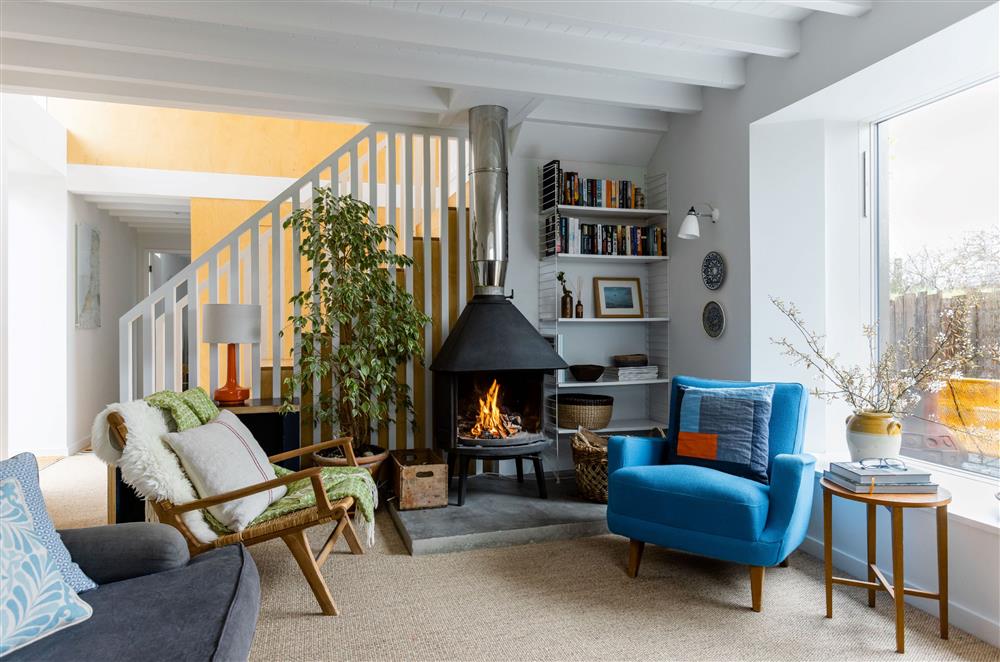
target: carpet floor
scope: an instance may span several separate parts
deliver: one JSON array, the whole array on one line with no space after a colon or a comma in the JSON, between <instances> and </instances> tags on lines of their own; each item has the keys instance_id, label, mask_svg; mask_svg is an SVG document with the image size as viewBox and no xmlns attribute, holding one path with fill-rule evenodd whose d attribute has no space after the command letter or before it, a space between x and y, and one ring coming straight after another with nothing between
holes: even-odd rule
<instances>
[{"instance_id":1,"label":"carpet floor","mask_svg":"<svg viewBox=\"0 0 1000 662\"><path fill-rule=\"evenodd\" d=\"M82 452L62 459L45 467L39 474L40 485L48 510L57 529L80 528L107 524L107 467L95 456L89 452Z\"/></svg>"},{"instance_id":2,"label":"carpet floor","mask_svg":"<svg viewBox=\"0 0 1000 662\"><path fill-rule=\"evenodd\" d=\"M790 568L768 569L765 580L763 613L752 613L747 568L647 546L637 580L624 576L627 546L623 539L611 535L566 541L415 557L408 556L387 512L377 515L377 545L363 556L350 556L343 541L322 569L342 615L324 618L287 548L278 540L250 547L261 573L262 603L251 659L259 662L310 660L622 660L626 659L739 660L900 660L895 651L894 612L886 594L880 594L877 609L868 609L864 590L835 587L833 620L825 619L822 564L804 553L793 554ZM40 473L45 501L57 527L94 526L105 521L106 468L89 453L63 459ZM967 660L1000 661L1000 650L952 627L950 641L939 640L937 619L907 605L906 659L913 660ZM330 527L312 533L312 546L318 549Z\"/></svg>"},{"instance_id":3,"label":"carpet floor","mask_svg":"<svg viewBox=\"0 0 1000 662\"><path fill-rule=\"evenodd\" d=\"M896 660L893 610L886 594L880 595L877 609L868 608L865 590L835 588L833 620L826 619L821 562L801 552L792 556L791 567L767 570L762 614L752 612L747 568L647 546L638 579L630 579L624 574L627 546L623 539L611 535L567 541L415 557L408 556L388 516L379 513L376 548L361 556L349 556L343 543L323 568L341 616L323 617L289 553L279 540L250 547L261 573L263 600L252 660L592 660L653 659L714 660ZM949 641L938 639L938 621L920 610L907 606L907 658L913 660L999 660L1000 650L952 627ZM311 537L315 549L321 544L325 528Z\"/></svg>"}]
</instances>

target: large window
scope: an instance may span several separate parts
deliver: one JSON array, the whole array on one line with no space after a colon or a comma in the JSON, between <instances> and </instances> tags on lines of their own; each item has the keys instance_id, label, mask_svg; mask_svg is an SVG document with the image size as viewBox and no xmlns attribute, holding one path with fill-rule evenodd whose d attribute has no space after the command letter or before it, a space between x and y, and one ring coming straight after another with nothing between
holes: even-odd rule
<instances>
[{"instance_id":1,"label":"large window","mask_svg":"<svg viewBox=\"0 0 1000 662\"><path fill-rule=\"evenodd\" d=\"M941 314L964 301L974 303L967 316L968 332L979 351L977 358L932 392L923 393L914 413L904 421L902 455L991 476L1000 476L1000 364L995 350L1000 339L1000 220L998 216L998 149L1000 116L997 78L877 123L877 204L879 261L878 310L880 340L885 346L913 330L920 341L916 353L927 352L941 328Z\"/></svg>"}]
</instances>

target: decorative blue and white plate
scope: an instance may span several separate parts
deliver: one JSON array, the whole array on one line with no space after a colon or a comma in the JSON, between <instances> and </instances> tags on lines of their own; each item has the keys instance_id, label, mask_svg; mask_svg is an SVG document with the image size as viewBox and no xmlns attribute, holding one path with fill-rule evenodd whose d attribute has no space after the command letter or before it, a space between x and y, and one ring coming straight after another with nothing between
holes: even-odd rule
<instances>
[{"instance_id":1,"label":"decorative blue and white plate","mask_svg":"<svg viewBox=\"0 0 1000 662\"><path fill-rule=\"evenodd\" d=\"M714 301L710 301L705 306L703 310L702 317L703 327L707 335L712 338L717 338L721 336L725 329L726 320L724 310L718 302Z\"/></svg>"},{"instance_id":2,"label":"decorative blue and white plate","mask_svg":"<svg viewBox=\"0 0 1000 662\"><path fill-rule=\"evenodd\" d=\"M714 291L719 289L724 283L726 276L726 265L723 256L718 251L712 251L707 253L703 260L701 270L702 280L707 289Z\"/></svg>"}]
</instances>

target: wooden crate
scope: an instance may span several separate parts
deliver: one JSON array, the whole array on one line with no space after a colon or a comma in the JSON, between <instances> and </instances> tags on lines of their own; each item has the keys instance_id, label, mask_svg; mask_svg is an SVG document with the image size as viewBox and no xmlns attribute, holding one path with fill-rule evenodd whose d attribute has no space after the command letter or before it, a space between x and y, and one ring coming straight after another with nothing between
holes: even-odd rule
<instances>
[{"instance_id":1,"label":"wooden crate","mask_svg":"<svg viewBox=\"0 0 1000 662\"><path fill-rule=\"evenodd\" d=\"M395 481L394 485L398 510L407 510L442 507L447 506L448 494L448 486L447 481L448 471L446 463L435 451L427 449L391 450Z\"/></svg>"}]
</instances>

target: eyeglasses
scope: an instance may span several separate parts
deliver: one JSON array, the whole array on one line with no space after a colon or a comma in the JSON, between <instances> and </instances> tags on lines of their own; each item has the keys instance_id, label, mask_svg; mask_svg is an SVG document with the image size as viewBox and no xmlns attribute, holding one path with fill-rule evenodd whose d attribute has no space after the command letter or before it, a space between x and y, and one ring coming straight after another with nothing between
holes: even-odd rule
<instances>
[{"instance_id":1,"label":"eyeglasses","mask_svg":"<svg viewBox=\"0 0 1000 662\"><path fill-rule=\"evenodd\" d=\"M907 471L908 469L905 463L901 460L897 458L867 458L861 460L859 463L862 468L869 469L893 469L901 471Z\"/></svg>"}]
</instances>

